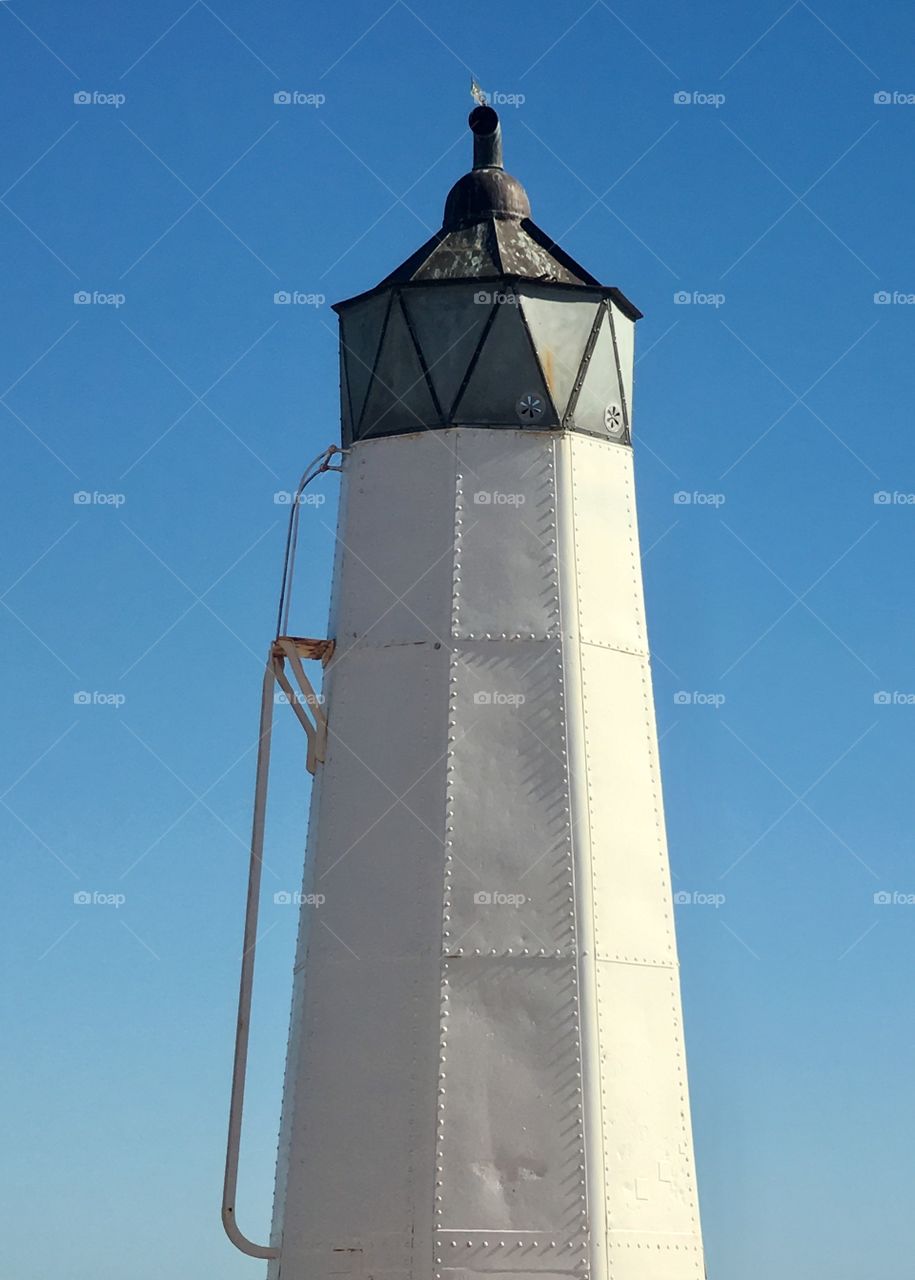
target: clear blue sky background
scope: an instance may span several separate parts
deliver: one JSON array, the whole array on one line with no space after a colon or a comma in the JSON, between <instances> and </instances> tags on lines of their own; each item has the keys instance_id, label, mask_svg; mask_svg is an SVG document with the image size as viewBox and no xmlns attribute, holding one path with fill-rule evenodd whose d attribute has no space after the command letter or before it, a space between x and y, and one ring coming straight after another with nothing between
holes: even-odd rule
<instances>
[{"instance_id":1,"label":"clear blue sky background","mask_svg":"<svg viewBox=\"0 0 915 1280\"><path fill-rule=\"evenodd\" d=\"M599 277L622 288L647 314L639 329L635 428L641 523L675 890L726 897L718 907L688 900L678 910L695 1130L709 1273L715 1280L900 1280L911 1273L914 904L874 902L875 893L914 894L912 772L915 506L873 495L914 493L915 304L874 302L875 293L914 295L915 104L875 102L875 93L915 94L915 11L905 2L575 3L256 4L243 0L134 4L18 0L0 4L2 250L0 381L4 458L2 834L4 850L4 1273L20 1280L159 1280L163 1276L259 1277L264 1266L231 1250L218 1220L261 666L273 622L286 510L273 499L338 432L335 301L372 286L438 227L447 188L468 166L469 69L488 90L525 99L503 110L507 166L527 184L536 220ZM239 1216L250 1235L267 1234L296 917L271 896L298 883L308 796L300 729L280 719ZM305 509L294 629L319 636L325 629L337 477L324 478L325 506ZM276 290L325 295L323 305L274 305ZM274 105L276 91L325 95L323 105ZM121 906L75 904L74 893L124 894ZM722 305L675 303L677 292L725 295ZM124 305L73 302L79 292L125 295ZM126 95L123 105L73 102L77 93ZM76 493L123 495L123 504L73 502ZM724 103L675 102L675 94L726 95ZM78 691L125 700L77 704ZM677 492L725 498L677 504Z\"/></svg>"}]
</instances>

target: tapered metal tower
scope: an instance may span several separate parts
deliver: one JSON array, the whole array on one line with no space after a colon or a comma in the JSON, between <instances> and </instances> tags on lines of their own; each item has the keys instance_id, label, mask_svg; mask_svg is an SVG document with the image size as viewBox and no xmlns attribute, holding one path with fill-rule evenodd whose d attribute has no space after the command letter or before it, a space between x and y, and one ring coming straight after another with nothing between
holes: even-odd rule
<instances>
[{"instance_id":1,"label":"tapered metal tower","mask_svg":"<svg viewBox=\"0 0 915 1280\"><path fill-rule=\"evenodd\" d=\"M326 760L316 766L279 1151L271 1280L469 1280L498 1273L513 1280L576 1276L605 1280L700 1280L704 1273L683 1044L678 973L638 546L631 448L634 306L616 289L602 286L533 224L524 188L503 170L498 116L484 105L471 113L475 165L448 194L443 229L377 287L336 307L342 324L343 486L330 630L336 648L325 672Z\"/></svg>"}]
</instances>

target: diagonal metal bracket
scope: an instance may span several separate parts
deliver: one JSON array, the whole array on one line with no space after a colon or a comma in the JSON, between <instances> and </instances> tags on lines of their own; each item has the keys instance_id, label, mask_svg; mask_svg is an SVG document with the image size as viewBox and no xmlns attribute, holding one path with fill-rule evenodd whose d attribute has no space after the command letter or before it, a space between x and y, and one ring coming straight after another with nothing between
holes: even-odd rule
<instances>
[{"instance_id":1,"label":"diagonal metal bracket","mask_svg":"<svg viewBox=\"0 0 915 1280\"><path fill-rule=\"evenodd\" d=\"M307 744L306 768L314 775L318 763L323 763L326 755L327 725L326 715L320 698L309 681L302 664L302 659L319 659L325 667L333 654L334 644L333 640L318 640L287 636L281 636L272 644L270 658L274 677L281 688L306 734ZM287 660L298 687L297 693L284 668Z\"/></svg>"}]
</instances>

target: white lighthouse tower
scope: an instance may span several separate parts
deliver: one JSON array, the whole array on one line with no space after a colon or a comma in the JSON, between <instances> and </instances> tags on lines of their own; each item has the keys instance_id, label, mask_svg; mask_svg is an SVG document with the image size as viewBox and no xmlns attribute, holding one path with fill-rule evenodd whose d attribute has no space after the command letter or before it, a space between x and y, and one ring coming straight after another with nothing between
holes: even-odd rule
<instances>
[{"instance_id":1,"label":"white lighthouse tower","mask_svg":"<svg viewBox=\"0 0 915 1280\"><path fill-rule=\"evenodd\" d=\"M617 289L602 286L532 223L526 193L503 169L498 117L483 105L471 113L475 165L448 194L443 229L377 287L340 305L344 462L325 695L327 746L316 766L286 1074L272 1242L248 1250L270 1259L270 1280L551 1280L702 1280L704 1269L690 1122L677 961L638 544L631 440L634 307Z\"/></svg>"}]
</instances>

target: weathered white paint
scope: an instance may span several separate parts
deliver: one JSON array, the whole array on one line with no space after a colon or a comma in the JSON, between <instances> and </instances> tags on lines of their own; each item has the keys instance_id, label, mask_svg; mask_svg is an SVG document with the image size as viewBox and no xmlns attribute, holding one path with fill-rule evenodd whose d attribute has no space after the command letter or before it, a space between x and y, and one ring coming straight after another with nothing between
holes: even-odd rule
<instances>
[{"instance_id":1,"label":"weathered white paint","mask_svg":"<svg viewBox=\"0 0 915 1280\"><path fill-rule=\"evenodd\" d=\"M338 646L325 680L330 738L314 795L305 888L326 895L324 906L303 908L280 1146L273 1243L282 1247L271 1280L326 1280L339 1275L392 1280L466 1280L507 1271L513 1279L577 1275L606 1280L700 1280L703 1272L679 1006L679 990L643 606L630 449L577 434L465 427L358 443L346 458L332 627Z\"/></svg>"}]
</instances>

